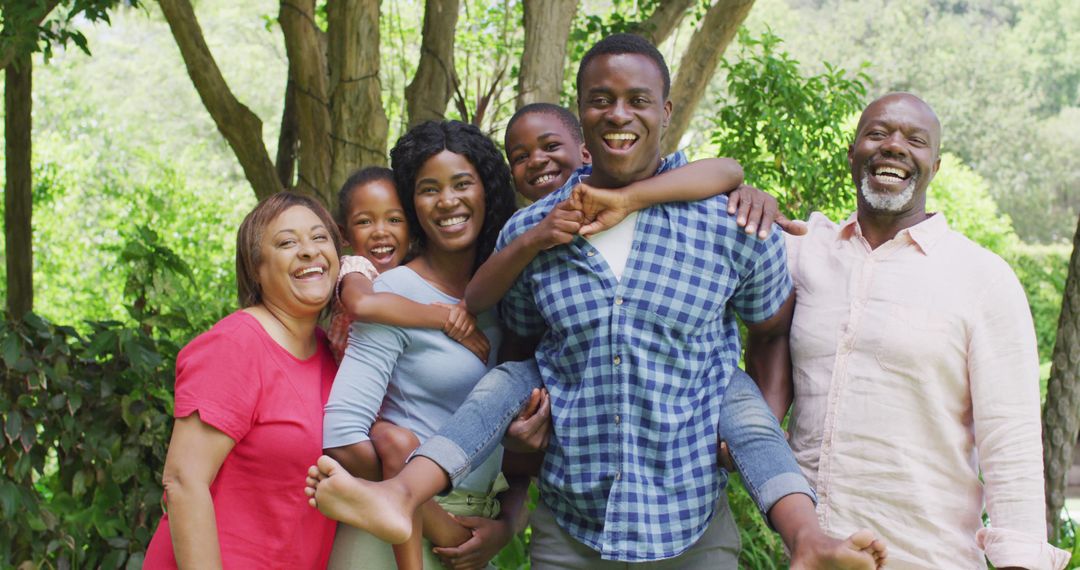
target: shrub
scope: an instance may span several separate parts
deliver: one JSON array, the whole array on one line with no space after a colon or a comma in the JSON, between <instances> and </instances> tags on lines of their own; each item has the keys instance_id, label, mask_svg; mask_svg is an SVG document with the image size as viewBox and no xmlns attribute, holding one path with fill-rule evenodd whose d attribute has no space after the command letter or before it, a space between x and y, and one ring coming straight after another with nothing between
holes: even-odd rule
<instances>
[{"instance_id":1,"label":"shrub","mask_svg":"<svg viewBox=\"0 0 1080 570\"><path fill-rule=\"evenodd\" d=\"M84 337L70 327L54 325L32 313L20 322L0 322L0 407L4 434L0 447L4 468L0 476L0 566L15 566L27 561L59 567L137 568L161 511L162 488L159 481L170 427L172 374L176 345L156 341L140 327L126 327L114 322L88 323L92 332Z\"/></svg>"}]
</instances>

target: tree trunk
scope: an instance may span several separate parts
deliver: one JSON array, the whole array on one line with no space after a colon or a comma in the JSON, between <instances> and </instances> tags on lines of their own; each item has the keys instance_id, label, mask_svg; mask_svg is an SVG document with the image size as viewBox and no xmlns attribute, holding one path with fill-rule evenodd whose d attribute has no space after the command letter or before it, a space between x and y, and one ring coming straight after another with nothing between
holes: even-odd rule
<instances>
[{"instance_id":1,"label":"tree trunk","mask_svg":"<svg viewBox=\"0 0 1080 570\"><path fill-rule=\"evenodd\" d=\"M632 31L649 39L654 45L658 45L666 40L677 27L689 9L695 4L695 0L660 0L650 17L634 26Z\"/></svg>"},{"instance_id":2,"label":"tree trunk","mask_svg":"<svg viewBox=\"0 0 1080 570\"><path fill-rule=\"evenodd\" d=\"M5 162L6 166L5 215L7 311L15 318L20 318L32 309L33 297L32 223L31 120L32 100L31 95L32 63L30 54L19 54L5 69Z\"/></svg>"},{"instance_id":3,"label":"tree trunk","mask_svg":"<svg viewBox=\"0 0 1080 570\"><path fill-rule=\"evenodd\" d=\"M1046 488L1047 521L1052 537L1060 531L1060 514L1064 503L1068 472L1080 429L1080 222L1078 222L1064 295L1052 360L1052 365L1043 417L1043 439Z\"/></svg>"},{"instance_id":4,"label":"tree trunk","mask_svg":"<svg viewBox=\"0 0 1080 570\"><path fill-rule=\"evenodd\" d=\"M409 128L427 120L443 120L447 104L452 96L455 77L453 57L455 32L459 8L459 0L426 0L422 35L421 56L415 76L405 90Z\"/></svg>"},{"instance_id":5,"label":"tree trunk","mask_svg":"<svg viewBox=\"0 0 1080 570\"><path fill-rule=\"evenodd\" d=\"M578 0L524 0L524 48L521 60L516 104L518 108L536 102L559 103L570 31L578 6Z\"/></svg>"},{"instance_id":6,"label":"tree trunk","mask_svg":"<svg viewBox=\"0 0 1080 570\"><path fill-rule=\"evenodd\" d=\"M299 173L295 190L317 197L327 205L332 204L334 191L330 186L330 174L333 161L333 150L331 144L331 123L326 55L321 43L321 32L315 22L315 0L282 0L279 12L279 22L282 28L289 64L289 77L296 87L296 116L299 129Z\"/></svg>"},{"instance_id":7,"label":"tree trunk","mask_svg":"<svg viewBox=\"0 0 1080 570\"><path fill-rule=\"evenodd\" d=\"M388 120L381 101L380 62L379 0L336 0L328 3L328 57L333 156L330 183L332 189L338 188L355 169L366 166L387 164L386 151L388 131Z\"/></svg>"},{"instance_id":8,"label":"tree trunk","mask_svg":"<svg viewBox=\"0 0 1080 570\"><path fill-rule=\"evenodd\" d=\"M158 0L182 55L190 77L205 107L234 152L258 199L262 199L283 189L262 138L262 122L251 110L237 100L226 83L207 45L189 0Z\"/></svg>"},{"instance_id":9,"label":"tree trunk","mask_svg":"<svg viewBox=\"0 0 1080 570\"><path fill-rule=\"evenodd\" d=\"M679 148L680 140L687 129L694 112L715 72L727 46L734 38L738 29L749 13L754 0L717 0L706 13L680 60L679 67L673 82L670 99L675 103L668 128L665 133L663 144L665 154L673 152Z\"/></svg>"},{"instance_id":10,"label":"tree trunk","mask_svg":"<svg viewBox=\"0 0 1080 570\"><path fill-rule=\"evenodd\" d=\"M296 107L296 90L295 83L288 79L281 121L275 162L278 179L283 188L292 188L294 181L299 130Z\"/></svg>"}]
</instances>

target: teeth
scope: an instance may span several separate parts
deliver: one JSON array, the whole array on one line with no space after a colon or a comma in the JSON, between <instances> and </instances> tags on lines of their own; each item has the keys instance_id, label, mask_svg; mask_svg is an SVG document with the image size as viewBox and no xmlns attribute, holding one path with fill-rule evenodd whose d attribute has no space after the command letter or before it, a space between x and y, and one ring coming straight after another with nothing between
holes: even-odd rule
<instances>
[{"instance_id":1,"label":"teeth","mask_svg":"<svg viewBox=\"0 0 1080 570\"><path fill-rule=\"evenodd\" d=\"M533 180L530 184L537 185L543 184L555 179L557 177L552 174L545 174Z\"/></svg>"},{"instance_id":2,"label":"teeth","mask_svg":"<svg viewBox=\"0 0 1080 570\"><path fill-rule=\"evenodd\" d=\"M391 246L382 246L376 247L371 249L371 252L378 255L387 254L393 252L394 248Z\"/></svg>"},{"instance_id":3,"label":"teeth","mask_svg":"<svg viewBox=\"0 0 1080 570\"><path fill-rule=\"evenodd\" d=\"M323 268L315 266L300 270L294 274L297 278L304 277L310 274L323 274L324 272Z\"/></svg>"},{"instance_id":4,"label":"teeth","mask_svg":"<svg viewBox=\"0 0 1080 570\"><path fill-rule=\"evenodd\" d=\"M440 227L446 227L463 223L468 220L468 216L455 216L455 217L444 219L437 222Z\"/></svg>"},{"instance_id":5,"label":"teeth","mask_svg":"<svg viewBox=\"0 0 1080 570\"><path fill-rule=\"evenodd\" d=\"M879 176L884 174L891 175L895 176L899 178L906 178L906 173L900 169L889 167L882 167L875 170L875 175Z\"/></svg>"},{"instance_id":6,"label":"teeth","mask_svg":"<svg viewBox=\"0 0 1080 570\"><path fill-rule=\"evenodd\" d=\"M603 136L604 139L609 140L636 140L637 136L631 133L608 133Z\"/></svg>"}]
</instances>

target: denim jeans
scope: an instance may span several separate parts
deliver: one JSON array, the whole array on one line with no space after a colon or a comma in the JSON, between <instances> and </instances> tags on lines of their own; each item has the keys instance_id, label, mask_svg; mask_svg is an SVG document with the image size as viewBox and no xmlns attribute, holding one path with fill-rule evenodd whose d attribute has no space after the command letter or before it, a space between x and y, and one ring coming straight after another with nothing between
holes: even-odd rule
<instances>
[{"instance_id":1,"label":"denim jeans","mask_svg":"<svg viewBox=\"0 0 1080 570\"><path fill-rule=\"evenodd\" d=\"M766 404L755 382L741 370L737 369L726 389L719 419L719 437L726 442L747 489L766 520L769 509L784 496L795 493L806 494L816 503L817 497L801 472L777 420ZM469 473L473 465L480 464L496 449L509 425L525 403L534 388L543 388L543 382L534 359L522 362L506 362L491 370L479 381L463 404L435 435L423 443L413 454L429 458L446 471L454 487Z\"/></svg>"}]
</instances>

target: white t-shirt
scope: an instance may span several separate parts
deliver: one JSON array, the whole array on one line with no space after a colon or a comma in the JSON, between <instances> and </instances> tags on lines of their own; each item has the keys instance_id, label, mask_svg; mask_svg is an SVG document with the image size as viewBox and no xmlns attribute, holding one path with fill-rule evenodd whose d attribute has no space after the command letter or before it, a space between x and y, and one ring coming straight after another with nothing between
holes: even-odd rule
<instances>
[{"instance_id":1,"label":"white t-shirt","mask_svg":"<svg viewBox=\"0 0 1080 570\"><path fill-rule=\"evenodd\" d=\"M604 231L591 235L586 238L601 254L609 266L617 281L621 281L632 245L638 212L634 211L623 220L614 226Z\"/></svg>"}]
</instances>

